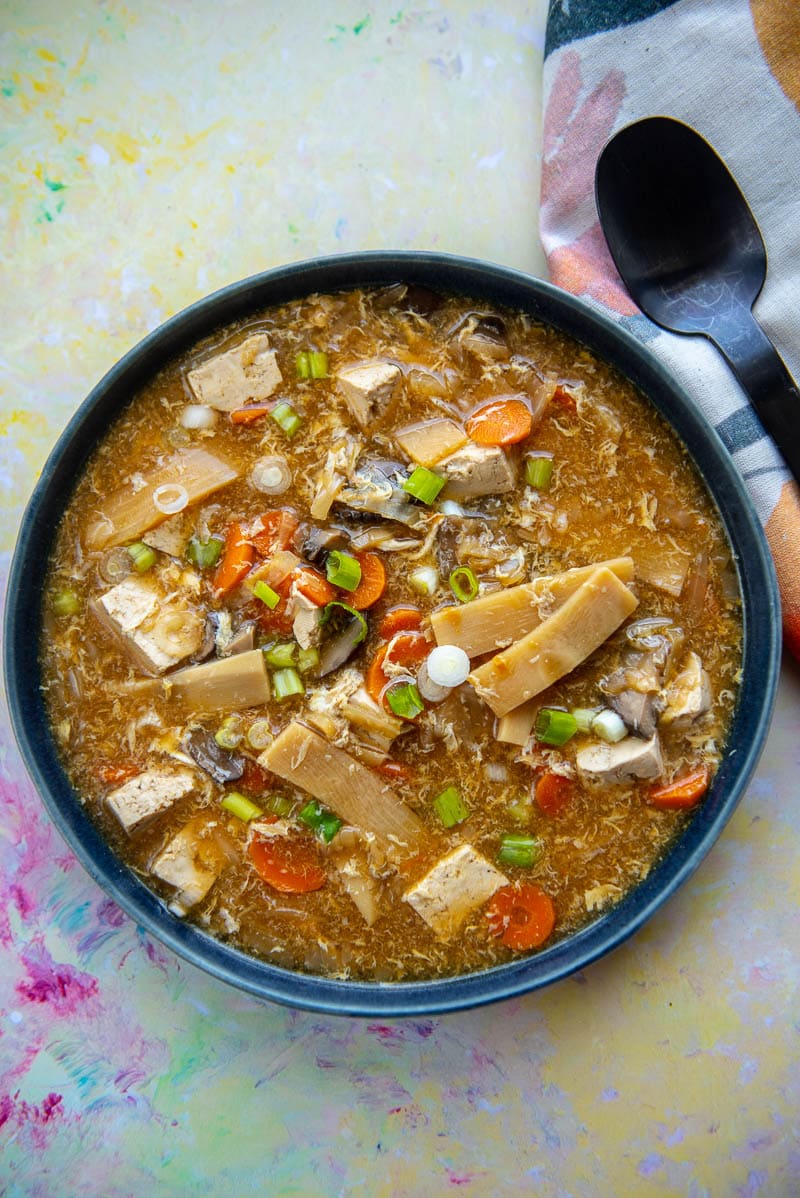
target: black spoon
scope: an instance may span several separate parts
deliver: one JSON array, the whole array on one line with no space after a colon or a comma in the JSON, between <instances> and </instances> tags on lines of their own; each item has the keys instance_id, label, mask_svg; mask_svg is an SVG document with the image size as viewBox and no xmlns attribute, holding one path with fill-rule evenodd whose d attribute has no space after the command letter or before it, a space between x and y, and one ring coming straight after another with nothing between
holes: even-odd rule
<instances>
[{"instance_id":1,"label":"black spoon","mask_svg":"<svg viewBox=\"0 0 800 1198\"><path fill-rule=\"evenodd\" d=\"M767 256L759 228L731 173L707 141L687 125L671 118L658 116L642 119L620 130L603 149L596 167L595 190L600 222L617 269L637 306L660 326L679 333L704 335L719 348L748 394L765 430L770 434L796 480L800 481L800 393L782 359L751 311L766 279Z\"/></svg>"}]
</instances>

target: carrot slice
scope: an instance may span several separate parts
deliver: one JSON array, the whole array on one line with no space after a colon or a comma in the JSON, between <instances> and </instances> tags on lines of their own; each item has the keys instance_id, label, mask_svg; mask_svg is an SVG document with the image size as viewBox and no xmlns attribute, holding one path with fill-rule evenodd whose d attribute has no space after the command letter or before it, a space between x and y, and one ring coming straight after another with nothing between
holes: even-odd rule
<instances>
[{"instance_id":1,"label":"carrot slice","mask_svg":"<svg viewBox=\"0 0 800 1198\"><path fill-rule=\"evenodd\" d=\"M368 668L365 679L365 686L368 692L376 702L381 702L382 695L391 677L383 670L383 665L387 658L394 664L410 668L421 664L431 651L432 644L422 632L409 631L396 634L390 641L380 647Z\"/></svg>"},{"instance_id":2,"label":"carrot slice","mask_svg":"<svg viewBox=\"0 0 800 1198\"><path fill-rule=\"evenodd\" d=\"M419 608L412 606L397 606L386 611L379 624L378 633L381 638L388 640L397 633L403 631L417 631L421 628L422 614Z\"/></svg>"},{"instance_id":3,"label":"carrot slice","mask_svg":"<svg viewBox=\"0 0 800 1198\"><path fill-rule=\"evenodd\" d=\"M671 783L651 788L648 795L648 802L659 809L672 810L683 810L691 808L701 800L708 789L710 778L710 771L707 765L702 766L676 779Z\"/></svg>"},{"instance_id":4,"label":"carrot slice","mask_svg":"<svg viewBox=\"0 0 800 1198\"><path fill-rule=\"evenodd\" d=\"M301 841L280 837L255 837L250 841L249 854L260 877L274 889L282 893L301 894L321 889L327 879L326 874L319 864L316 853L312 846Z\"/></svg>"},{"instance_id":5,"label":"carrot slice","mask_svg":"<svg viewBox=\"0 0 800 1198\"><path fill-rule=\"evenodd\" d=\"M96 773L99 780L102 784L118 786L136 776L143 771L141 767L133 764L125 765L116 765L106 764L98 767Z\"/></svg>"},{"instance_id":6,"label":"carrot slice","mask_svg":"<svg viewBox=\"0 0 800 1198\"><path fill-rule=\"evenodd\" d=\"M551 771L543 772L537 779L534 788L534 797L537 805L544 814L550 817L556 817L561 814L573 799L575 790L574 782L569 778Z\"/></svg>"},{"instance_id":7,"label":"carrot slice","mask_svg":"<svg viewBox=\"0 0 800 1198\"><path fill-rule=\"evenodd\" d=\"M255 559L255 549L238 522L233 522L227 530L224 553L214 576L213 589L216 597L220 598L228 594L248 573Z\"/></svg>"},{"instance_id":8,"label":"carrot slice","mask_svg":"<svg viewBox=\"0 0 800 1198\"><path fill-rule=\"evenodd\" d=\"M269 413L274 405L258 404L251 404L230 412L230 419L232 423L239 425L247 425L253 422Z\"/></svg>"},{"instance_id":9,"label":"carrot slice","mask_svg":"<svg viewBox=\"0 0 800 1198\"><path fill-rule=\"evenodd\" d=\"M551 935L555 922L555 910L551 899L537 884L525 883L518 887L508 886L497 891L485 911L491 934L499 938L502 944L516 951L524 951L540 946Z\"/></svg>"},{"instance_id":10,"label":"carrot slice","mask_svg":"<svg viewBox=\"0 0 800 1198\"><path fill-rule=\"evenodd\" d=\"M361 579L355 590L350 593L349 603L357 610L363 610L373 605L383 594L386 584L386 573L384 565L380 557L374 553L367 552L356 556L361 568Z\"/></svg>"},{"instance_id":11,"label":"carrot slice","mask_svg":"<svg viewBox=\"0 0 800 1198\"><path fill-rule=\"evenodd\" d=\"M248 530L251 540L261 556L267 556L279 549L286 549L291 542L299 525L299 521L295 513L289 509L276 509L262 514L253 521Z\"/></svg>"},{"instance_id":12,"label":"carrot slice","mask_svg":"<svg viewBox=\"0 0 800 1198\"><path fill-rule=\"evenodd\" d=\"M530 435L532 424L532 415L530 409L522 400L514 398L506 398L492 401L481 406L465 421L465 428L469 437L478 444L489 446L506 446L522 441Z\"/></svg>"},{"instance_id":13,"label":"carrot slice","mask_svg":"<svg viewBox=\"0 0 800 1198\"><path fill-rule=\"evenodd\" d=\"M406 764L388 759L376 767L378 772L390 778L400 781L410 781L413 775L411 770Z\"/></svg>"},{"instance_id":14,"label":"carrot slice","mask_svg":"<svg viewBox=\"0 0 800 1198\"><path fill-rule=\"evenodd\" d=\"M337 598L337 591L323 576L310 567L303 566L295 569L292 575L292 581L304 596L319 607L323 607Z\"/></svg>"}]
</instances>

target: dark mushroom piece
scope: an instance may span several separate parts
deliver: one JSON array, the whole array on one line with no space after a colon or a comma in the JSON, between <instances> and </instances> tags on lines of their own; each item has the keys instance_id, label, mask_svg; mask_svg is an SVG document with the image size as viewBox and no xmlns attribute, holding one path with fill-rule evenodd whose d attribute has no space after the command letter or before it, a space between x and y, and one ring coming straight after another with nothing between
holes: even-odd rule
<instances>
[{"instance_id":1,"label":"dark mushroom piece","mask_svg":"<svg viewBox=\"0 0 800 1198\"><path fill-rule=\"evenodd\" d=\"M349 542L349 536L344 530L336 527L324 528L313 526L310 526L300 547L300 553L307 560L318 566L323 566L328 555L332 551L345 549Z\"/></svg>"},{"instance_id":2,"label":"dark mushroom piece","mask_svg":"<svg viewBox=\"0 0 800 1198\"><path fill-rule=\"evenodd\" d=\"M203 728L196 728L189 732L185 742L187 750L199 767L203 770L215 781L221 784L238 780L243 775L245 768L245 759L243 755L223 748L217 743L213 733Z\"/></svg>"}]
</instances>

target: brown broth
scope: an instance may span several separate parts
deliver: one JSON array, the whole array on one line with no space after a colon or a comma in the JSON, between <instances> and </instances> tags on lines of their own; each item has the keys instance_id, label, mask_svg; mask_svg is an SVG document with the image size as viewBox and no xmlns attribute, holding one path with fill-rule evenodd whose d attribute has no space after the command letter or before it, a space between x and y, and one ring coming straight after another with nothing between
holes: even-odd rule
<instances>
[{"instance_id":1,"label":"brown broth","mask_svg":"<svg viewBox=\"0 0 800 1198\"><path fill-rule=\"evenodd\" d=\"M244 791L242 780L221 786L198 769L199 787L133 834L126 833L104 802L125 772L167 766L185 758L187 728L218 729L223 717L181 711L162 687L136 692L142 672L92 615L89 604L110 589L106 550L89 551L86 537L108 495L184 447L197 445L239 468L240 478L184 512L184 532L202 530L223 537L233 520L246 524L270 509L291 508L306 525L343 527L355 538L384 521L334 505L328 519L310 521L309 504L331 443L343 437L358 437L367 455L407 463L391 432L415 421L448 416L460 423L482 402L513 392L534 407L561 385L527 442L507 450L517 476L513 491L463 502L471 516L438 518L438 503L426 510L418 533L395 525L398 537L416 540L414 549L378 550L389 576L385 594L367 613L369 635L344 667L323 680L305 674L306 695L239 712L245 728L266 717L275 735L290 721L324 713L332 695L336 741L355 753L358 739L335 709L336 688L356 670L363 674L379 647L378 623L386 609L411 602L428 613L454 600L444 576L433 598L422 598L408 584L411 570L451 558L473 570L484 591L622 555L634 558L638 607L628 622L660 616L682 632L663 679L668 683L689 650L697 654L709 678L712 707L686 729L660 729L665 781L701 764L717 768L735 702L740 658L740 617L735 575L721 522L686 453L666 425L630 384L572 340L517 313L497 312L505 327L499 345L470 351L469 332L489 306L447 297L427 317L407 310L402 289L308 298L256 315L243 326L228 327L158 373L131 402L94 454L59 525L45 601L44 671L47 703L68 773L83 801L119 855L168 904L174 892L150 874L152 860L187 821L199 815L226 862L218 881L188 915L216 936L276 964L311 972L376 980L407 980L474 971L515 956L489 933L483 903L475 908L452 939L444 943L401 897L421 865L372 857L369 873L380 893L380 916L370 928L345 890L327 849L296 818L309 798L273 776L251 786L249 797L268 812L274 794L289 800L293 837L306 839L329 874L324 887L307 894L281 894L260 879L246 852L248 825L218 806L226 790ZM419 718L391 746L390 759L403 769L388 781L424 824L431 841L429 859L464 841L495 864L502 836L514 832L541 838L544 853L531 869L502 866L512 884L533 880L552 898L557 915L554 937L569 936L644 878L690 816L649 804L650 780L598 785L576 781L574 799L559 817L546 816L531 799L536 772L553 765L573 773L576 753L593 738L580 733L560 749L530 741L524 748L497 742L494 715L466 682ZM237 427L222 413L211 431L189 432L179 422L186 403L197 402L186 380L187 369L263 330L275 350L284 381L272 398L288 399L304 417L298 433L289 440L269 416ZM146 578L201 615L227 607L234 625L260 611L259 644L288 639L269 631L269 619L243 585L223 602L213 599L209 572L160 551ZM365 434L343 406L334 375L345 364L378 358L396 363L404 373L397 398ZM604 705L598 682L612 673L630 647L623 627L577 668L538 697L541 705L571 709ZM255 461L266 454L286 455L294 477L290 489L276 498L260 494L247 479ZM524 482L523 455L531 448L552 452L556 468L551 488L538 494ZM446 831L432 806L433 798L454 784L470 811L464 823ZM328 353L328 378L296 380L295 355L310 348ZM53 596L74 592L79 612L61 617L53 611ZM686 572L679 595L663 590L665 567Z\"/></svg>"}]
</instances>

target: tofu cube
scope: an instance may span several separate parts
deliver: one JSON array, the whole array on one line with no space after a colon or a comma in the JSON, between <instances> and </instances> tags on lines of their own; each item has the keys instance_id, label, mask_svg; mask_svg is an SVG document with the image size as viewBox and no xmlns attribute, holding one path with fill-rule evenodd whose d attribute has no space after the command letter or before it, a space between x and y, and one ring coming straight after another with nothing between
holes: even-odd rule
<instances>
[{"instance_id":1,"label":"tofu cube","mask_svg":"<svg viewBox=\"0 0 800 1198\"><path fill-rule=\"evenodd\" d=\"M497 890L508 884L508 879L468 843L457 847L443 857L416 883L403 894L403 900L409 903L442 942L451 939L471 913L486 902Z\"/></svg>"},{"instance_id":2,"label":"tofu cube","mask_svg":"<svg viewBox=\"0 0 800 1198\"><path fill-rule=\"evenodd\" d=\"M513 466L502 448L470 443L437 463L436 471L448 480L440 495L444 499L461 500L508 492L513 489L515 481Z\"/></svg>"},{"instance_id":3,"label":"tofu cube","mask_svg":"<svg viewBox=\"0 0 800 1198\"><path fill-rule=\"evenodd\" d=\"M183 769L171 771L152 769L146 770L122 784L107 795L106 804L129 834L136 831L194 789L197 781L193 770Z\"/></svg>"},{"instance_id":4,"label":"tofu cube","mask_svg":"<svg viewBox=\"0 0 800 1198\"><path fill-rule=\"evenodd\" d=\"M226 861L223 851L213 836L206 817L200 816L193 819L172 838L150 866L151 873L162 881L173 887L177 892L169 905L171 911L182 916L205 897L224 868Z\"/></svg>"},{"instance_id":5,"label":"tofu cube","mask_svg":"<svg viewBox=\"0 0 800 1198\"><path fill-rule=\"evenodd\" d=\"M192 617L191 613L179 613L179 609L162 605L161 596L148 581L131 576L91 603L91 610L102 625L119 640L135 665L145 672L159 676L197 650L202 632L202 622ZM173 619L182 621L182 637L170 635L169 622Z\"/></svg>"},{"instance_id":6,"label":"tofu cube","mask_svg":"<svg viewBox=\"0 0 800 1198\"><path fill-rule=\"evenodd\" d=\"M350 412L362 428L367 428L371 422L385 412L394 395L401 378L401 371L396 365L383 361L365 362L341 369L336 376L337 387Z\"/></svg>"},{"instance_id":7,"label":"tofu cube","mask_svg":"<svg viewBox=\"0 0 800 1198\"><path fill-rule=\"evenodd\" d=\"M224 412L230 412L245 405L249 401L261 401L267 399L283 381L276 359L276 351L270 348L268 337L263 332L248 337L240 344L222 354L218 354L187 373L187 381L198 402Z\"/></svg>"},{"instance_id":8,"label":"tofu cube","mask_svg":"<svg viewBox=\"0 0 800 1198\"><path fill-rule=\"evenodd\" d=\"M600 743L589 746L579 751L576 756L576 763L580 776L587 781L601 783L617 783L635 779L656 779L663 774L663 761L657 732L647 741L634 736L628 736L614 744Z\"/></svg>"}]
</instances>

